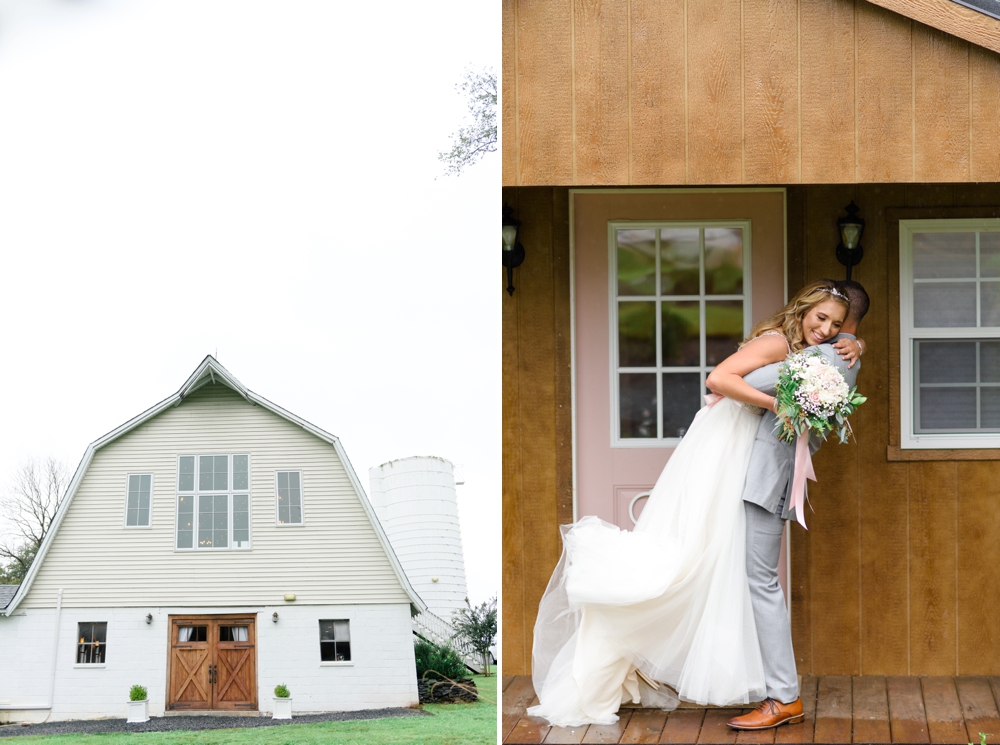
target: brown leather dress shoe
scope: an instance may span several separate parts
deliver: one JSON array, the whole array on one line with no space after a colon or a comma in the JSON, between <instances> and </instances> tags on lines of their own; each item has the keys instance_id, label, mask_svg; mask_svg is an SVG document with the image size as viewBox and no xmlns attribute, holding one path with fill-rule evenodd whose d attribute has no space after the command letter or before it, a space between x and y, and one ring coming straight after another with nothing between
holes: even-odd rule
<instances>
[{"instance_id":1,"label":"brown leather dress shoe","mask_svg":"<svg viewBox=\"0 0 1000 745\"><path fill-rule=\"evenodd\" d=\"M734 729L745 730L757 730L777 727L781 725L802 722L804 717L801 698L797 698L794 702L785 704L773 699L766 699L760 703L754 711L744 715L729 720L728 725Z\"/></svg>"}]
</instances>

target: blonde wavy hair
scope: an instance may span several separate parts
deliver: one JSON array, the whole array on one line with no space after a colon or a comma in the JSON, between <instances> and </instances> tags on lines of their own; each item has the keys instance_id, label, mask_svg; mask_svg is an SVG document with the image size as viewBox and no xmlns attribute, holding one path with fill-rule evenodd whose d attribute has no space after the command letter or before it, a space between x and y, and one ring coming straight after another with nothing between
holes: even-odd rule
<instances>
[{"instance_id":1,"label":"blonde wavy hair","mask_svg":"<svg viewBox=\"0 0 1000 745\"><path fill-rule=\"evenodd\" d=\"M757 324L743 343L743 345L767 332L776 331L782 334L787 340L792 351L796 352L808 346L803 336L802 324L805 316L813 307L826 300L833 300L844 307L846 312L850 313L850 302L831 280L822 279L813 282L802 288L781 311Z\"/></svg>"}]
</instances>

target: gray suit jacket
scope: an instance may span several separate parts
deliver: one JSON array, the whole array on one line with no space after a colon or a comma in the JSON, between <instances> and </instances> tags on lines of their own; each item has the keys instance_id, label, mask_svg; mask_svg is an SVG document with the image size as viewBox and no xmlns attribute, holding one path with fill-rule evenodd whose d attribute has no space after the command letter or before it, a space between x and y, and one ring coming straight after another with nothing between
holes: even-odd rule
<instances>
[{"instance_id":1,"label":"gray suit jacket","mask_svg":"<svg viewBox=\"0 0 1000 745\"><path fill-rule=\"evenodd\" d=\"M744 501L752 502L774 514L782 507L781 516L785 520L794 518L794 510L790 509L790 501L794 463L794 446L781 442L776 435L777 416L772 412L766 410L760 421L750 458L743 496ZM744 377L745 381L756 389L772 394L777 383L779 362L752 371ZM807 349L816 349L844 374L847 385L853 388L861 365L860 358L853 368L848 369L848 363L838 356L830 342ZM812 437L810 443L810 449L814 454L823 441L817 437ZM839 334L833 341L843 338L856 339L852 334Z\"/></svg>"}]
</instances>

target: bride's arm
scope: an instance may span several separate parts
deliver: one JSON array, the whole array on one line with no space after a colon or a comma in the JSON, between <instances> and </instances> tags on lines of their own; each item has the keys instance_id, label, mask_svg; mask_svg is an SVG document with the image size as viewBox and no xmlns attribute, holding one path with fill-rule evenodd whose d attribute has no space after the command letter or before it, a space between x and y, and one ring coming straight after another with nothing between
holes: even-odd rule
<instances>
[{"instance_id":1,"label":"bride's arm","mask_svg":"<svg viewBox=\"0 0 1000 745\"><path fill-rule=\"evenodd\" d=\"M760 336L750 342L737 352L720 363L709 375L705 384L713 391L729 398L763 408L773 410L775 397L757 390L742 379L744 375L765 365L784 360L787 355L787 346L784 338L776 335Z\"/></svg>"}]
</instances>

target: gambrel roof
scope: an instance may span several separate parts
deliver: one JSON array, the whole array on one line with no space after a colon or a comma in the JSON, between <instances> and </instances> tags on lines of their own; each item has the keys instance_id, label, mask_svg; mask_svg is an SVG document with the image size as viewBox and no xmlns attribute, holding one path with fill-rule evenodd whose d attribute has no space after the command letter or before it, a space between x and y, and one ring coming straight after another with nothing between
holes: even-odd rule
<instances>
[{"instance_id":1,"label":"gambrel roof","mask_svg":"<svg viewBox=\"0 0 1000 745\"><path fill-rule=\"evenodd\" d=\"M251 391L244 386L210 354L200 364L176 393L113 430L89 445L74 474L64 499L28 573L20 586L0 586L0 612L9 616L28 592L65 517L96 452L169 408L179 406L187 396L207 384L221 384L233 390L252 405L261 407L294 424L331 445L342 464L352 487L403 590L413 605L422 612L427 606L412 587L401 566L380 524L361 484L338 438ZM12 587L13 600L5 604L3 593L4 587Z\"/></svg>"}]
</instances>

